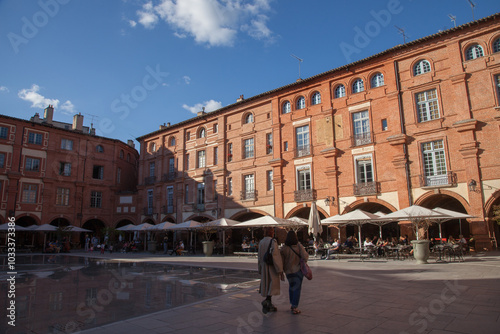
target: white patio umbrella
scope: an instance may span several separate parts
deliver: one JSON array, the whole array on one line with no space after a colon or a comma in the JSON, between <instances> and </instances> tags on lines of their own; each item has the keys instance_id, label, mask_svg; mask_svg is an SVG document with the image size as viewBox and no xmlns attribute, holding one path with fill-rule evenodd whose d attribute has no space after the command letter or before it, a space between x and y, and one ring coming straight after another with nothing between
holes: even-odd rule
<instances>
[{"instance_id":1,"label":"white patio umbrella","mask_svg":"<svg viewBox=\"0 0 500 334\"><path fill-rule=\"evenodd\" d=\"M9 226L9 223L5 223L0 225L0 231L8 231L9 228L11 228L11 226ZM15 231L30 231L30 229L23 227L19 225L16 225L15 227Z\"/></svg>"},{"instance_id":2,"label":"white patio umbrella","mask_svg":"<svg viewBox=\"0 0 500 334\"><path fill-rule=\"evenodd\" d=\"M141 223L143 224L135 225L126 230L129 231L135 231L142 232L147 231L148 228L154 226L153 224L145 223Z\"/></svg>"},{"instance_id":3,"label":"white patio umbrella","mask_svg":"<svg viewBox=\"0 0 500 334\"><path fill-rule=\"evenodd\" d=\"M85 229L77 226L69 225L64 227L63 226L63 231L66 232L92 232L91 230Z\"/></svg>"},{"instance_id":4,"label":"white patio umbrella","mask_svg":"<svg viewBox=\"0 0 500 334\"><path fill-rule=\"evenodd\" d=\"M58 227L48 224L44 224L40 225L33 225L29 227L32 231L37 232L44 232L44 241L42 249L43 253L45 250L46 240L47 232L54 232L58 230Z\"/></svg>"},{"instance_id":5,"label":"white patio umbrella","mask_svg":"<svg viewBox=\"0 0 500 334\"><path fill-rule=\"evenodd\" d=\"M219 218L221 219L214 220L197 226L196 229L199 229L207 227L212 227L218 229L222 229L223 235L223 243L222 241L223 249L223 255L225 255L225 230L234 226L240 223L239 221L223 218Z\"/></svg>"},{"instance_id":6,"label":"white patio umbrella","mask_svg":"<svg viewBox=\"0 0 500 334\"><path fill-rule=\"evenodd\" d=\"M372 213L367 212L359 209L356 209L345 214L331 217L327 218L323 220L324 224L335 224L339 226L348 225L353 225L358 226L358 239L360 250L362 249L361 230L361 226L367 223L372 220L376 220L380 217Z\"/></svg>"},{"instance_id":7,"label":"white patio umbrella","mask_svg":"<svg viewBox=\"0 0 500 334\"><path fill-rule=\"evenodd\" d=\"M136 225L132 224L130 224L117 228L116 229L116 230L121 231L132 231L133 227L134 229Z\"/></svg>"},{"instance_id":8,"label":"white patio umbrella","mask_svg":"<svg viewBox=\"0 0 500 334\"><path fill-rule=\"evenodd\" d=\"M176 224L166 221L165 222L155 225L153 225L147 228L148 231L163 231L167 229L167 228L171 226L175 226Z\"/></svg>"},{"instance_id":9,"label":"white patio umbrella","mask_svg":"<svg viewBox=\"0 0 500 334\"><path fill-rule=\"evenodd\" d=\"M428 225L436 221L436 220L446 218L451 219L451 217L442 213L416 205L412 205L412 206L393 212L384 216L384 219L389 219L401 221L407 220L411 222L415 227L416 231L416 237L418 241L419 239L418 228L423 224Z\"/></svg>"},{"instance_id":10,"label":"white patio umbrella","mask_svg":"<svg viewBox=\"0 0 500 334\"><path fill-rule=\"evenodd\" d=\"M271 216L260 216L262 217L255 218L235 225L235 227L276 227L280 226L301 225L307 226L307 222L296 221L292 221L288 219Z\"/></svg>"},{"instance_id":11,"label":"white patio umbrella","mask_svg":"<svg viewBox=\"0 0 500 334\"><path fill-rule=\"evenodd\" d=\"M193 220L189 220L182 223L176 224L172 226L167 227L166 230L172 230L176 231L183 230L190 231L190 247L192 247L193 243L192 239L192 235L191 231L195 229L197 226L201 224L202 223ZM196 239L195 242L196 244Z\"/></svg>"},{"instance_id":12,"label":"white patio umbrella","mask_svg":"<svg viewBox=\"0 0 500 334\"><path fill-rule=\"evenodd\" d=\"M444 222L455 219L459 219L460 221L460 225L461 225L461 219L473 218L476 216L473 216L463 213L458 212L437 207L437 208L432 209L432 210L442 214L450 216L448 217L450 218L445 218L437 219L434 221L438 224L439 230L439 235L441 243L442 243L443 238L442 237L442 230L441 226ZM461 230L461 226L460 226L460 230Z\"/></svg>"},{"instance_id":13,"label":"white patio umbrella","mask_svg":"<svg viewBox=\"0 0 500 334\"><path fill-rule=\"evenodd\" d=\"M382 226L395 221L396 220L387 219L385 218L386 214L380 211L373 213L378 216L379 216L379 220L372 220L368 221L368 223L373 224L379 226L379 238L382 239Z\"/></svg>"},{"instance_id":14,"label":"white patio umbrella","mask_svg":"<svg viewBox=\"0 0 500 334\"><path fill-rule=\"evenodd\" d=\"M311 204L310 212L308 222L308 227L309 225L308 233L313 234L313 238L316 242L317 236L317 235L322 233L322 227L321 222L315 201L314 200Z\"/></svg>"}]
</instances>

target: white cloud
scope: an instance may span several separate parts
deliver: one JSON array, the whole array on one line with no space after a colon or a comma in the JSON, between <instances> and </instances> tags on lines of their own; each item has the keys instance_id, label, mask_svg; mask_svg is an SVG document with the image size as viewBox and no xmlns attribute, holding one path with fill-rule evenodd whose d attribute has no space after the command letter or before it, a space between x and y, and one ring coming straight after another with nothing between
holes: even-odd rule
<instances>
[{"instance_id":1,"label":"white cloud","mask_svg":"<svg viewBox=\"0 0 500 334\"><path fill-rule=\"evenodd\" d=\"M72 115L76 114L76 110L74 106L71 101L67 100L67 101L63 103L60 107L60 109L63 111L61 112L68 115Z\"/></svg>"},{"instance_id":2,"label":"white cloud","mask_svg":"<svg viewBox=\"0 0 500 334\"><path fill-rule=\"evenodd\" d=\"M191 78L188 76L183 76L184 82L188 85L190 84Z\"/></svg>"},{"instance_id":3,"label":"white cloud","mask_svg":"<svg viewBox=\"0 0 500 334\"><path fill-rule=\"evenodd\" d=\"M130 26L133 27L135 27L137 24L137 22L133 20L130 20L128 21Z\"/></svg>"},{"instance_id":4,"label":"white cloud","mask_svg":"<svg viewBox=\"0 0 500 334\"><path fill-rule=\"evenodd\" d=\"M0 92L9 92L9 89L5 86L0 86Z\"/></svg>"},{"instance_id":5,"label":"white cloud","mask_svg":"<svg viewBox=\"0 0 500 334\"><path fill-rule=\"evenodd\" d=\"M158 17L156 13L154 12L154 8L152 3L151 1L146 3L142 6L142 10L137 11L137 15L139 16L138 22L144 26L145 28L152 29L156 25L158 21Z\"/></svg>"},{"instance_id":6,"label":"white cloud","mask_svg":"<svg viewBox=\"0 0 500 334\"><path fill-rule=\"evenodd\" d=\"M174 30L174 35L182 39L187 35L192 36L197 43L213 46L233 46L239 30L246 32L253 38L260 39L272 37L272 32L267 26L268 17L264 13L270 11L270 0L254 0L244 5L241 0L161 0L156 6L150 1L144 4L141 10L137 11L139 17L138 22L147 28L151 29L155 27L160 18L169 24Z\"/></svg>"},{"instance_id":7,"label":"white cloud","mask_svg":"<svg viewBox=\"0 0 500 334\"><path fill-rule=\"evenodd\" d=\"M30 89L23 89L18 92L18 97L24 100L32 103L31 108L46 108L49 104L54 106L56 109L60 101L57 99L50 99L45 97L38 93L40 89L39 85L33 84Z\"/></svg>"},{"instance_id":8,"label":"white cloud","mask_svg":"<svg viewBox=\"0 0 500 334\"><path fill-rule=\"evenodd\" d=\"M205 103L199 103L191 107L185 104L182 107L187 110L194 114L196 114L200 111L202 111L203 107L205 108L205 112L210 112L221 108L222 107L222 103L218 101L212 100L208 101L203 102Z\"/></svg>"},{"instance_id":9,"label":"white cloud","mask_svg":"<svg viewBox=\"0 0 500 334\"><path fill-rule=\"evenodd\" d=\"M22 99L31 103L31 108L39 108L43 109L52 104L55 109L59 108L63 114L72 115L76 113L75 107L71 101L67 100L59 107L60 99L50 99L45 97L39 93L40 87L34 83L31 88L27 89L23 89L18 92L18 97Z\"/></svg>"}]
</instances>

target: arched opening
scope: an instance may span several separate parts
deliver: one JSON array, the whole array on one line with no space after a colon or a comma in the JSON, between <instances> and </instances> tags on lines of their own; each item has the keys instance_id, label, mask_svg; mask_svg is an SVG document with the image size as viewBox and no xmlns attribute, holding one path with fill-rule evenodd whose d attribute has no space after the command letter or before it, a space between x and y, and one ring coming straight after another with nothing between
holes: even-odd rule
<instances>
[{"instance_id":1,"label":"arched opening","mask_svg":"<svg viewBox=\"0 0 500 334\"><path fill-rule=\"evenodd\" d=\"M437 207L462 213L467 214L467 212L462 204L456 199L451 196L444 194L436 194L424 199L419 205L428 208L433 209ZM464 219L452 219L441 224L442 235L444 239L452 235L456 240L461 234L466 238L470 238L470 225L468 221ZM429 238L439 238L439 224L433 224L429 227L428 234Z\"/></svg>"}]
</instances>

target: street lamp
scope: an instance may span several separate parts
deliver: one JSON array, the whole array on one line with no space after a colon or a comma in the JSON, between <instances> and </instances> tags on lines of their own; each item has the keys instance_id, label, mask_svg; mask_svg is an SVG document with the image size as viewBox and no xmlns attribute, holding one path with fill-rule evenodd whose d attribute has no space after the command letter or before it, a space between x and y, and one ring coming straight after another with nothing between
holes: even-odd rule
<instances>
[{"instance_id":1,"label":"street lamp","mask_svg":"<svg viewBox=\"0 0 500 334\"><path fill-rule=\"evenodd\" d=\"M473 179L472 178L468 184L468 188L470 192L475 192L476 190L477 182Z\"/></svg>"},{"instance_id":2,"label":"street lamp","mask_svg":"<svg viewBox=\"0 0 500 334\"><path fill-rule=\"evenodd\" d=\"M333 196L327 196L325 200L324 201L325 206L329 206L331 202L332 205L335 199L335 197Z\"/></svg>"}]
</instances>

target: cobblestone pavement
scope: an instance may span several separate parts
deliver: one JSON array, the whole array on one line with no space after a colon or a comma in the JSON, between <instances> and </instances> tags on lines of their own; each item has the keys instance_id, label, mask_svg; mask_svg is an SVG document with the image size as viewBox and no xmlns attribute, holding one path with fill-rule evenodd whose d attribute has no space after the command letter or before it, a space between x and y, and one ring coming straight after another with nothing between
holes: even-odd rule
<instances>
[{"instance_id":1,"label":"cobblestone pavement","mask_svg":"<svg viewBox=\"0 0 500 334\"><path fill-rule=\"evenodd\" d=\"M257 286L234 293L188 305L110 324L82 332L87 334L108 333L218 333L226 334L255 333L429 333L500 333L500 253L491 252L466 257L464 262L439 263L430 259L429 264L419 265L413 260L367 260L363 262L355 259L329 260L311 259L310 263L314 276L312 281L304 280L300 304L301 314L292 316L288 302L288 282L281 282L281 296L272 298L278 309L276 313L262 314L260 303L262 299L258 293ZM103 256L138 261L147 261L256 270L256 259L232 257L208 257L194 256L172 257L140 253L136 254L108 254Z\"/></svg>"}]
</instances>

